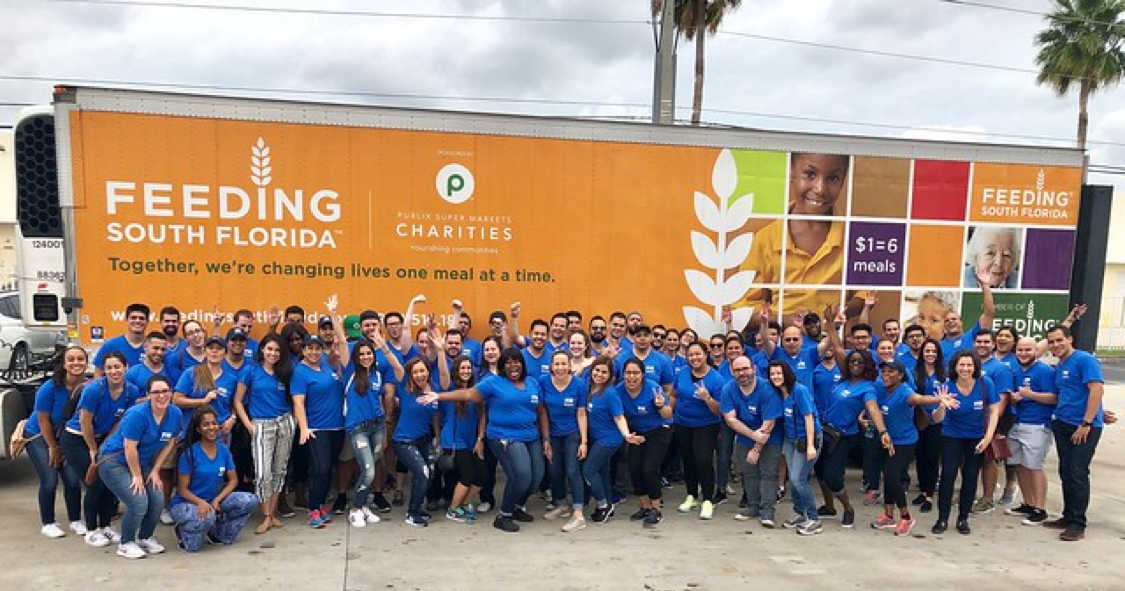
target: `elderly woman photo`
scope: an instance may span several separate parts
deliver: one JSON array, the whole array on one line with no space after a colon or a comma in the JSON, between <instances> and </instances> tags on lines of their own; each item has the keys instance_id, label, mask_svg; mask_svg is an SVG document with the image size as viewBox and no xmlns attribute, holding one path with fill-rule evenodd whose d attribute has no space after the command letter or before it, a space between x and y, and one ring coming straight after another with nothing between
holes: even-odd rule
<instances>
[{"instance_id":1,"label":"elderly woman photo","mask_svg":"<svg viewBox=\"0 0 1125 591\"><path fill-rule=\"evenodd\" d=\"M979 226L970 229L970 236L966 244L963 277L963 287L976 287L980 281L987 277L991 288L1016 288L1018 284L1018 270L1021 252L1021 241L1018 229L1002 227Z\"/></svg>"}]
</instances>

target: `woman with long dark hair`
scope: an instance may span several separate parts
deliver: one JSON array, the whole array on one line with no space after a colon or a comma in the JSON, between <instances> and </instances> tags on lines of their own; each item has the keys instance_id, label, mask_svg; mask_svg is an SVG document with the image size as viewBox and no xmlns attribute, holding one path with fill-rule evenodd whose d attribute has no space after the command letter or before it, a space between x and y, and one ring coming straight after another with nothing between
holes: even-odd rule
<instances>
[{"instance_id":1,"label":"woman with long dark hair","mask_svg":"<svg viewBox=\"0 0 1125 591\"><path fill-rule=\"evenodd\" d=\"M915 407L915 423L919 432L919 437L915 452L916 456L916 468L920 492L911 504L919 506L919 511L925 513L932 512L940 471L942 423L933 421L930 415L937 407ZM946 367L940 342L928 337L920 347L919 361L915 366L914 378L920 394L928 396L937 396L938 387L946 381Z\"/></svg>"},{"instance_id":2,"label":"woman with long dark hair","mask_svg":"<svg viewBox=\"0 0 1125 591\"><path fill-rule=\"evenodd\" d=\"M485 440L484 447L484 474L479 493L479 502L474 511L479 514L488 513L492 508L497 506L495 495L496 475L499 461ZM482 361L479 371L478 383L500 376L503 370L500 364L501 355L504 349L504 341L498 336L489 336L482 341ZM478 417L479 423L478 432L483 434L486 430L487 412L480 412Z\"/></svg>"},{"instance_id":3,"label":"woman with long dark hair","mask_svg":"<svg viewBox=\"0 0 1125 591\"><path fill-rule=\"evenodd\" d=\"M768 375L770 383L782 396L784 437L783 454L786 462L793 503L794 515L782 525L787 528L792 528L802 535L814 535L823 532L823 527L818 514L813 491L809 479L822 442L820 422L811 393L805 386L797 381L796 376L788 362L776 359L768 364Z\"/></svg>"},{"instance_id":4,"label":"woman with long dark hair","mask_svg":"<svg viewBox=\"0 0 1125 591\"><path fill-rule=\"evenodd\" d=\"M484 475L484 433L479 427L480 406L473 402L446 402L440 404L441 424L441 449L452 451L454 468L458 477L446 515L447 519L460 522L475 522L476 514L470 501L481 485ZM466 355L461 355L453 361L452 384L455 389L471 388L476 384L472 359Z\"/></svg>"},{"instance_id":5,"label":"woman with long dark hair","mask_svg":"<svg viewBox=\"0 0 1125 591\"><path fill-rule=\"evenodd\" d=\"M615 508L611 501L613 482L610 466L610 460L624 442L641 444L644 439L630 433L624 414L622 400L613 389L614 375L612 358L600 355L590 367L590 387L587 399L587 410L588 432L591 443L582 470L583 476L589 484L596 508L591 518L595 523L605 523L613 516Z\"/></svg>"},{"instance_id":6,"label":"woman with long dark hair","mask_svg":"<svg viewBox=\"0 0 1125 591\"><path fill-rule=\"evenodd\" d=\"M635 494L639 497L640 509L630 517L635 521L642 521L645 527L654 527L663 521L661 467L672 440L671 420L673 415L673 409L662 388L655 382L645 378L645 365L636 357L626 360L623 369L624 379L616 388L616 393L623 403L624 410L630 430L640 435L629 447L629 465Z\"/></svg>"},{"instance_id":7,"label":"woman with long dark hair","mask_svg":"<svg viewBox=\"0 0 1125 591\"><path fill-rule=\"evenodd\" d=\"M411 475L411 488L406 520L407 524L416 527L427 527L432 516L423 509L426 491L433 473L432 453L433 433L441 431L437 419L438 404L425 395L433 390L433 380L426 358L417 357L407 362L405 369L406 381L403 388L396 388L385 396L385 406L389 414L394 414L396 407L401 409L392 438L392 446L397 458L404 464ZM448 368L443 350L443 340L435 336L431 341L438 354L437 362L442 382L448 383Z\"/></svg>"},{"instance_id":8,"label":"woman with long dark hair","mask_svg":"<svg viewBox=\"0 0 1125 591\"><path fill-rule=\"evenodd\" d=\"M715 454L720 427L720 399L724 380L709 363L709 355L706 344L698 341L692 341L687 348L688 367L677 376L674 388L673 404L675 438L684 466L684 480L687 496L677 509L680 513L686 513L699 507L700 519L708 520L713 517L713 503L715 496Z\"/></svg>"},{"instance_id":9,"label":"woman with long dark hair","mask_svg":"<svg viewBox=\"0 0 1125 591\"><path fill-rule=\"evenodd\" d=\"M211 543L227 545L233 544L258 504L258 500L253 493L237 491L238 479L232 455L227 445L221 441L221 428L216 411L207 404L195 408L185 437L180 446L177 489L172 498L170 510L175 521L175 531L180 548L188 552L196 552L203 546L205 539Z\"/></svg>"}]
</instances>

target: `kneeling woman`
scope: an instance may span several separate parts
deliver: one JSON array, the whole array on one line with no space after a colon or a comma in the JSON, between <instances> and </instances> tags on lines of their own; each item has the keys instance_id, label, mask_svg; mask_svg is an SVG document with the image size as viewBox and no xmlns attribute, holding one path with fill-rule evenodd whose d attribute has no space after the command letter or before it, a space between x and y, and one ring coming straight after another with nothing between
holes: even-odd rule
<instances>
[{"instance_id":1,"label":"kneeling woman","mask_svg":"<svg viewBox=\"0 0 1125 591\"><path fill-rule=\"evenodd\" d=\"M430 394L419 398L419 404L428 404L439 400L443 402L483 402L487 409L486 414L487 423L486 434L488 446L498 459L507 479L499 512L493 523L494 527L506 532L516 532L520 529L516 522L531 522L535 520L525 509L525 503L542 480L544 471L543 450L537 425L541 391L537 379L528 379L524 357L518 349L512 348L502 352L499 362L502 372L499 376L482 381L474 387L440 394Z\"/></svg>"},{"instance_id":2,"label":"kneeling woman","mask_svg":"<svg viewBox=\"0 0 1125 591\"><path fill-rule=\"evenodd\" d=\"M196 552L203 546L205 536L210 543L229 545L234 543L250 516L259 504L253 493L235 491L238 481L232 455L227 445L220 440L220 425L217 412L206 404L195 410L178 459L178 485L171 501L171 513L176 524L175 531L181 548L189 552Z\"/></svg>"},{"instance_id":3,"label":"kneeling woman","mask_svg":"<svg viewBox=\"0 0 1125 591\"><path fill-rule=\"evenodd\" d=\"M103 444L98 464L98 476L126 507L121 523L120 543L116 554L130 560L164 552L164 548L153 537L163 506L162 482L158 471L176 445L176 437L183 429L183 413L178 407L171 405L172 387L164 376L157 375L150 379L147 400L127 410L121 420L116 431Z\"/></svg>"}]
</instances>

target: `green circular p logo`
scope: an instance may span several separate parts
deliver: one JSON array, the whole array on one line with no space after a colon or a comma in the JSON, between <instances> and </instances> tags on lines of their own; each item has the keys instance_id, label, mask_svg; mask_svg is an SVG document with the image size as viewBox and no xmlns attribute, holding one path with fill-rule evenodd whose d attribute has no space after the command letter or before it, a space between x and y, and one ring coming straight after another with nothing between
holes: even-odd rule
<instances>
[{"instance_id":1,"label":"green circular p logo","mask_svg":"<svg viewBox=\"0 0 1125 591\"><path fill-rule=\"evenodd\" d=\"M468 200L472 197L475 187L475 180L470 170L463 165L454 163L446 165L438 172L435 185L439 195L443 200L451 204L461 204Z\"/></svg>"}]
</instances>

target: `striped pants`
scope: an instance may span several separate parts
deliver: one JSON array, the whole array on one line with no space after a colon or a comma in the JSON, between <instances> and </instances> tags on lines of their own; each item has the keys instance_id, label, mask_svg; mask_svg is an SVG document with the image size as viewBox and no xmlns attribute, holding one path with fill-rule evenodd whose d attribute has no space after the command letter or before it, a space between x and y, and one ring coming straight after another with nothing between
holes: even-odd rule
<instances>
[{"instance_id":1,"label":"striped pants","mask_svg":"<svg viewBox=\"0 0 1125 591\"><path fill-rule=\"evenodd\" d=\"M295 422L291 414L287 413L274 419L260 420L253 420L254 431L252 442L252 449L255 471L255 490L260 502L265 503L273 494L281 491L284 485L287 467L294 436Z\"/></svg>"}]
</instances>

